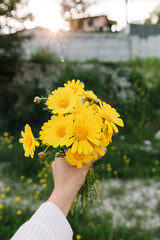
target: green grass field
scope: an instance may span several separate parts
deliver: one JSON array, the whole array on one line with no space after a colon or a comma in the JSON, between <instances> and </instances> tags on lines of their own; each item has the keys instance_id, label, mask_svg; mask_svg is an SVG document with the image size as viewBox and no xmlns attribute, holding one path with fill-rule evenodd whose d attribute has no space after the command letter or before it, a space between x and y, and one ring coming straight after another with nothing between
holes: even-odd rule
<instances>
[{"instance_id":1,"label":"green grass field","mask_svg":"<svg viewBox=\"0 0 160 240\"><path fill-rule=\"evenodd\" d=\"M140 136L133 139L130 134L122 133L113 137L113 142L108 147L107 155L100 161L103 165L103 170L97 177L96 181L99 188L101 203L99 203L95 199L81 214L79 208L74 207L74 215L69 214L68 219L74 231L74 239L79 238L84 239L115 240L119 239L128 240L151 240L158 239L158 227L156 222L160 212L160 195L158 194L160 190L159 180L160 170L160 151L157 144L153 139L154 129L148 131L144 129ZM42 202L46 201L49 196L52 189L52 177L50 164L46 161L39 161L36 153L34 159L26 158L23 155L22 145L18 143L18 137L13 137L5 133L0 136L1 141L0 148L1 159L0 166L0 239L4 240L9 239L20 225L30 217ZM146 139L151 141L151 146L145 145L143 141ZM153 193L152 197L147 194L152 188ZM156 203L152 204L152 198L156 199ZM150 220L150 218L155 219L155 222ZM133 198L128 199L131 194ZM137 198L133 197L137 193Z\"/></svg>"}]
</instances>

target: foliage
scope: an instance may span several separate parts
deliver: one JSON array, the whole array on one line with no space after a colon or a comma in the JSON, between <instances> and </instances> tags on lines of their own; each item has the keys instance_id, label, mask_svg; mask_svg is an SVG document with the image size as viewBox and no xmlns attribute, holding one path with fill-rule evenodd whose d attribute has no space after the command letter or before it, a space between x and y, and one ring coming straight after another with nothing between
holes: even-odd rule
<instances>
[{"instance_id":1,"label":"foliage","mask_svg":"<svg viewBox=\"0 0 160 240\"><path fill-rule=\"evenodd\" d=\"M8 1L4 0L1 0L0 3L0 18L4 20L0 22L0 34L5 33L13 33L24 29L24 21L29 19L32 20L33 18L33 16L29 12L27 8L27 6L28 0L12 0ZM19 27L16 27L17 26Z\"/></svg>"},{"instance_id":2,"label":"foliage","mask_svg":"<svg viewBox=\"0 0 160 240\"><path fill-rule=\"evenodd\" d=\"M71 19L79 17L84 17L86 14L87 10L90 5L90 4L89 0L85 1L87 0L62 0L61 5L61 14L64 19Z\"/></svg>"},{"instance_id":3,"label":"foliage","mask_svg":"<svg viewBox=\"0 0 160 240\"><path fill-rule=\"evenodd\" d=\"M16 72L19 67L21 55L22 51L21 42L23 38L22 35L21 35L16 32L24 29L24 21L27 20L32 19L32 15L28 12L27 8L26 8L28 0L13 0L9 1L5 0L1 0L0 3L0 20L1 18L0 25L0 74L1 72L0 81L4 80L3 79L4 77L5 81L11 81Z\"/></svg>"},{"instance_id":4,"label":"foliage","mask_svg":"<svg viewBox=\"0 0 160 240\"><path fill-rule=\"evenodd\" d=\"M11 81L11 79L16 73L19 67L20 63L20 59L22 52L22 50L20 46L21 44L21 40L16 32L15 34L3 35L0 36L0 74L1 72L0 81L2 77L3 76L7 76Z\"/></svg>"},{"instance_id":5,"label":"foliage","mask_svg":"<svg viewBox=\"0 0 160 240\"><path fill-rule=\"evenodd\" d=\"M49 49L43 48L38 49L35 53L34 52L31 56L31 61L36 63L45 64L45 65L48 64L53 64L55 63L57 58L55 54L50 52Z\"/></svg>"},{"instance_id":6,"label":"foliage","mask_svg":"<svg viewBox=\"0 0 160 240\"><path fill-rule=\"evenodd\" d=\"M154 25L159 25L160 23L160 5L159 5L151 12L149 17L145 19L145 24Z\"/></svg>"},{"instance_id":7,"label":"foliage","mask_svg":"<svg viewBox=\"0 0 160 240\"><path fill-rule=\"evenodd\" d=\"M120 129L120 135L113 135L114 141L108 148L107 154L101 161L104 167L103 172L99 172L99 180L104 179L110 180L117 179L118 183L124 180L124 186L130 178L131 180L138 179L146 180L146 185L150 178L154 183L156 192L158 188L156 184L159 182L160 164L160 154L159 145L155 141L154 136L160 125L160 70L160 59L149 59L143 60L137 59L126 62L114 63L92 61L83 63L74 62L56 63L56 69L53 75L53 81L50 85L49 90L53 90L57 87L74 78L79 79L84 82L88 89L92 89L96 94L109 103L118 110L125 121L125 125L124 129ZM48 119L48 113L41 111L41 106L33 104L34 95L47 95L44 90L46 83L44 78L44 86L39 87L39 79L33 79L32 83L19 83L1 84L0 91L0 126L2 134L0 136L0 170L1 182L7 186L11 186L11 191L0 188L0 193L6 193L6 199L0 199L4 204L4 209L0 209L0 239L10 239L13 234L22 223L31 217L34 211L30 208L39 205L47 199L52 189L53 179L52 181L51 168L47 169L48 162L37 160L36 154L34 160L24 158L22 146L18 142L20 133L15 135L15 140L11 140L11 136L2 132L7 128L12 132L17 133L21 127L23 128L26 121L36 126L40 125ZM79 210L74 209L74 216L69 215L68 218L74 232L74 240L76 239L76 235L81 235L81 239L115 240L119 239L138 240L151 240L159 238L159 229L153 228L147 229L142 228L141 224L141 218L146 223L147 219L142 215L140 220L137 218L134 226L128 226L121 223L116 227L112 215L101 211L97 202L95 207L86 208L82 214ZM105 193L108 199L112 194L113 199L117 199L117 194L123 196L124 189L118 188L118 194L115 189L111 189ZM131 220L136 209L139 210L138 205L131 209L124 202L122 211L127 208L128 214ZM16 204L15 202L15 196L20 196L23 202ZM22 214L17 216L16 212L18 209L22 209ZM158 213L160 208L158 203L154 210ZM150 141L149 145L143 144L146 139ZM34 134L37 137L38 131L35 127ZM39 189L40 194L34 194ZM55 66L54 62L49 67ZM54 159L50 158L49 164ZM122 93L126 94L124 99ZM144 189L142 189L142 196L144 193ZM145 192L148 197L148 190ZM136 188L141 188L137 184ZM23 174L25 176L22 181Z\"/></svg>"}]
</instances>

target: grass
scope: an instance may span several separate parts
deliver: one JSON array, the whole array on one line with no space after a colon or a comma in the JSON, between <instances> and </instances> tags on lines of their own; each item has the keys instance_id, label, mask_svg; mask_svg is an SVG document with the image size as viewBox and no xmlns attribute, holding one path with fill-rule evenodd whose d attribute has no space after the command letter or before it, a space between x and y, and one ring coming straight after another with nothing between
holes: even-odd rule
<instances>
[{"instance_id":1,"label":"grass","mask_svg":"<svg viewBox=\"0 0 160 240\"><path fill-rule=\"evenodd\" d=\"M103 159L95 164L95 168L100 162L103 168L97 176L97 182L105 183L101 193L102 203L93 202L91 206L80 213L80 209L74 209L74 215L67 216L74 232L74 240L76 239L76 235L81 234L81 239L116 240L155 240L159 239L159 229L155 226L149 225L145 229L144 224L147 219L147 210L158 216L160 210L159 195L152 195L156 201L156 205L154 206L147 191L152 191L156 187L160 189L159 181L160 177L160 156L159 141L155 140L154 135L159 129L159 117L158 112L159 106L160 86L159 82L160 76L159 70L160 60L156 59L150 59L142 60L138 59L125 62L116 63L108 62L99 62L95 60L89 60L84 63L72 62L65 62L63 65L56 62L53 55L41 51L31 59L45 67L46 64L56 64L59 72L55 73L56 79L53 83L53 89L62 85L69 79L80 79L84 81L87 89L92 89L100 97L115 106L118 111L125 120L125 126L118 135L113 136L113 142L108 147L107 153ZM0 239L10 239L13 234L23 222L29 219L38 206L48 198L52 190L53 182L50 164L46 161L38 161L36 151L34 159L28 159L23 156L23 151L22 147L18 142L19 134L16 133L14 140L9 136L0 135L0 202L3 206L0 210ZM44 95L44 89L38 90L38 79L37 84L32 90L23 85L23 89L17 87L17 99L12 106L7 106L13 114L8 114L9 124L8 125L6 119L1 119L0 127L14 126L13 133L27 121L37 127L49 117L39 110L41 106L33 108L31 106L35 94ZM129 203L124 201L129 197L134 196L138 194L142 197L143 201L131 199ZM115 224L115 214L121 214L126 221L119 220L119 224ZM124 89L127 93L127 99L123 100L117 97ZM120 84L125 79L130 84L126 86L121 86ZM18 209L23 211L20 215L16 215ZM148 140L152 143L147 145L144 140ZM109 205L105 205L105 201L110 201ZM135 224L129 224L134 218ZM108 211L112 204L113 211ZM22 200L17 201L15 197L19 197ZM38 133L36 127L33 132ZM47 71L46 67L42 71ZM104 203L105 209L102 208ZM28 110L30 111L26 117ZM148 202L152 205L148 206Z\"/></svg>"},{"instance_id":2,"label":"grass","mask_svg":"<svg viewBox=\"0 0 160 240\"><path fill-rule=\"evenodd\" d=\"M53 182L52 178L51 169L47 161L38 161L36 155L34 159L28 159L23 157L23 151L22 147L18 142L18 138L16 135L15 139L8 143L6 140L10 137L11 136L3 137L3 145L1 139L1 146L0 173L1 177L0 194L1 203L4 207L0 211L0 239L9 239L22 223L29 219L38 206L48 198L52 189ZM147 131L144 129L140 136L135 137L135 143L130 135L124 132L123 131L124 139L120 141L121 131L119 136L114 136L113 142L108 148L108 152L101 162L103 164L104 168L97 178L109 181L112 179L118 180L119 179L123 180L146 179L146 185L150 186L149 182L151 178L157 180L159 179L160 167L158 162L154 163L160 157L159 149L155 148L157 151L148 151L140 148L142 147L144 138L153 141L153 135L154 129ZM146 206L138 202L128 209L126 217L129 221L134 217L136 220L137 225L129 226L123 224L115 225L112 213L101 211L99 207L98 213L92 213L92 209L95 209L95 204L88 208L87 206L81 215L79 209L74 209L74 216L69 215L68 219L74 231L74 239L76 239L76 235L80 234L82 239L115 240L119 239L136 240L154 240L157 233L157 229L150 228L145 230L141 224L144 220L145 216L138 216L134 214L137 209L141 209L145 214ZM112 199L116 199L122 202L127 189L110 186L107 190L106 194L102 194L102 199L106 197ZM21 215L17 215L17 210L22 210ZM159 203L157 203L156 211L159 211ZM21 200L17 202L16 197L19 197ZM28 209L32 201L32 208ZM12 148L8 148L10 144L12 144ZM157 170L153 172L153 167ZM136 185L132 190L136 190ZM9 186L10 190L7 190Z\"/></svg>"}]
</instances>

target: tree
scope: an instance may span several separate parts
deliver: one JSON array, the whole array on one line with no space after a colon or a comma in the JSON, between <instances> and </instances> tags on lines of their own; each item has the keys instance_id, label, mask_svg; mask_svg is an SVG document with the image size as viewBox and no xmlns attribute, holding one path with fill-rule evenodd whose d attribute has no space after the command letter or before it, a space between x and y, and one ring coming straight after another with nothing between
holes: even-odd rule
<instances>
[{"instance_id":1,"label":"tree","mask_svg":"<svg viewBox=\"0 0 160 240\"><path fill-rule=\"evenodd\" d=\"M64 19L67 20L80 17L84 17L88 14L87 13L88 8L91 4L89 0L62 0L61 5L61 14Z\"/></svg>"},{"instance_id":2,"label":"tree","mask_svg":"<svg viewBox=\"0 0 160 240\"><path fill-rule=\"evenodd\" d=\"M145 19L145 23L144 21L145 24L156 25L160 25L160 5L156 7L150 14L149 18Z\"/></svg>"},{"instance_id":3,"label":"tree","mask_svg":"<svg viewBox=\"0 0 160 240\"><path fill-rule=\"evenodd\" d=\"M32 20L33 16L29 11L27 6L28 2L28 0L0 0L0 34L4 34L5 33L7 34L16 32L24 29L24 22L29 19Z\"/></svg>"},{"instance_id":4,"label":"tree","mask_svg":"<svg viewBox=\"0 0 160 240\"><path fill-rule=\"evenodd\" d=\"M1 77L4 76L8 76L10 80L14 75L16 72L22 51L21 46L22 36L17 32L24 29L24 24L27 19L32 20L33 18L27 7L27 1L29 0L0 0L0 73Z\"/></svg>"}]
</instances>

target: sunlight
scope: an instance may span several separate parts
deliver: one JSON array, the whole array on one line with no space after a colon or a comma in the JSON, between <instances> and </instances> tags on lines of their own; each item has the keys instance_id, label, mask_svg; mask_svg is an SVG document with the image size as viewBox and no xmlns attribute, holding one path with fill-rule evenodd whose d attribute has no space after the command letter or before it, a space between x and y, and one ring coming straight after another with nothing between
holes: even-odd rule
<instances>
[{"instance_id":1,"label":"sunlight","mask_svg":"<svg viewBox=\"0 0 160 240\"><path fill-rule=\"evenodd\" d=\"M58 30L63 28L64 22L64 21L60 15L60 8L58 4L59 3L47 2L47 4L41 2L41 4L38 4L38 2L36 0L31 2L30 7L32 10L35 16L35 21L34 21L37 26L40 26L48 29L53 32L57 32Z\"/></svg>"}]
</instances>

